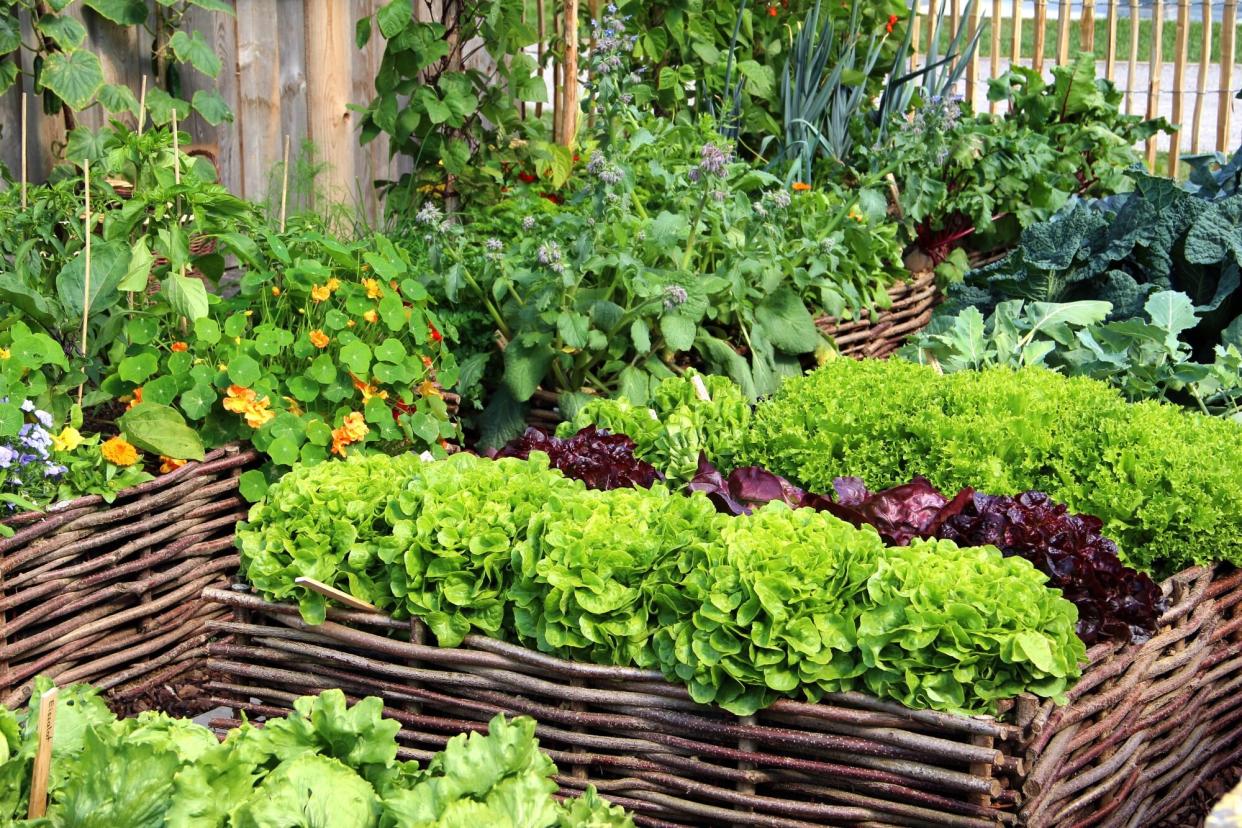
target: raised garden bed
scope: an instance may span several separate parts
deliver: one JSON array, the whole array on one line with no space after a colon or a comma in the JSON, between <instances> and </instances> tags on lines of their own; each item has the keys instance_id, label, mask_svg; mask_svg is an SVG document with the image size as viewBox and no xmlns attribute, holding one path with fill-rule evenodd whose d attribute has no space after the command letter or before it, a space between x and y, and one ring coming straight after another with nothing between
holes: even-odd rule
<instances>
[{"instance_id":1,"label":"raised garden bed","mask_svg":"<svg viewBox=\"0 0 1242 828\"><path fill-rule=\"evenodd\" d=\"M930 322L934 308L944 297L936 283L936 275L930 270L911 274L909 281L895 285L888 290L892 305L887 309L873 312L856 320L837 320L830 316L822 316L816 319L816 325L824 335L833 340L841 354L857 358L882 358L890 355L905 343L906 339L924 328Z\"/></svg>"},{"instance_id":2,"label":"raised garden bed","mask_svg":"<svg viewBox=\"0 0 1242 828\"><path fill-rule=\"evenodd\" d=\"M271 604L239 590L208 589L203 596L233 616L207 625L224 637L209 645L212 701L255 715L284 715L295 696L337 686L352 696L381 695L403 727L399 739L413 758L429 756L457 731L483 728L495 712L528 714L540 721L540 741L566 773L558 782L575 790L590 782L644 825L903 825L984 826L1153 825L1175 810L1206 776L1237 758L1242 715L1242 573L1192 568L1161 585L1170 600L1156 636L1141 645L1102 644L1088 651L1089 666L1063 708L1025 695L1005 705L999 720L911 710L858 693L834 694L815 704L783 700L747 719L692 702L683 687L667 684L657 672L574 663L475 635L455 650L429 646L423 625L367 612L332 610L327 623L312 627L302 622L296 606Z\"/></svg>"},{"instance_id":3,"label":"raised garden bed","mask_svg":"<svg viewBox=\"0 0 1242 828\"><path fill-rule=\"evenodd\" d=\"M235 523L246 515L246 504L237 491L240 472L258 459L255 452L232 446L213 451L200 463L193 463L120 493L111 505L95 495L59 504L46 512L21 513L3 521L16 532L0 541L0 701L10 708L27 700L31 678L44 673L59 683L91 682L108 691L111 700L122 706L200 662L205 654L208 619L222 615L221 609L199 597L206 586L227 584L239 561L232 544Z\"/></svg>"}]
</instances>

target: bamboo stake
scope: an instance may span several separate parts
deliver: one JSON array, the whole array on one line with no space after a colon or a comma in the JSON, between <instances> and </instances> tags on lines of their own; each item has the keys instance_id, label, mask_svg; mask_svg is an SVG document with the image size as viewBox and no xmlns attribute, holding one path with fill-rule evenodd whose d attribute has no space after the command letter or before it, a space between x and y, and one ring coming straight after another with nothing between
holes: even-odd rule
<instances>
[{"instance_id":1,"label":"bamboo stake","mask_svg":"<svg viewBox=\"0 0 1242 828\"><path fill-rule=\"evenodd\" d=\"M1080 49L1094 54L1094 31L1095 27L1094 6L1094 0L1085 0L1080 19Z\"/></svg>"},{"instance_id":2,"label":"bamboo stake","mask_svg":"<svg viewBox=\"0 0 1242 828\"><path fill-rule=\"evenodd\" d=\"M1017 66L1021 65L1021 43L1024 0L1013 0L1012 5L1012 14L1013 16L1012 27L1011 60L1012 65Z\"/></svg>"},{"instance_id":3,"label":"bamboo stake","mask_svg":"<svg viewBox=\"0 0 1242 828\"><path fill-rule=\"evenodd\" d=\"M1223 15L1220 51L1221 74L1217 121L1217 150L1226 153L1230 148L1230 125L1233 96L1232 83L1233 66L1235 58L1235 40L1237 16L1237 0L1225 0Z\"/></svg>"},{"instance_id":4,"label":"bamboo stake","mask_svg":"<svg viewBox=\"0 0 1242 828\"><path fill-rule=\"evenodd\" d=\"M994 80L1000 76L1001 48L1001 34L1000 30L1002 17L1002 0L992 0L992 17L990 22L991 44L990 78ZM988 107L990 113L995 114L999 103L989 98Z\"/></svg>"},{"instance_id":5,"label":"bamboo stake","mask_svg":"<svg viewBox=\"0 0 1242 828\"><path fill-rule=\"evenodd\" d=\"M961 15L960 0L950 0L950 22L948 35L950 43L955 36L961 24Z\"/></svg>"},{"instance_id":6,"label":"bamboo stake","mask_svg":"<svg viewBox=\"0 0 1242 828\"><path fill-rule=\"evenodd\" d=\"M1070 0L1059 0L1058 17L1057 63L1061 66L1067 65L1069 61L1069 38L1072 16L1072 8Z\"/></svg>"},{"instance_id":7,"label":"bamboo stake","mask_svg":"<svg viewBox=\"0 0 1242 828\"><path fill-rule=\"evenodd\" d=\"M1035 4L1034 37L1034 54L1032 68L1037 72L1042 73L1044 58L1046 35L1047 9L1047 0L1036 0Z\"/></svg>"},{"instance_id":8,"label":"bamboo stake","mask_svg":"<svg viewBox=\"0 0 1242 828\"><path fill-rule=\"evenodd\" d=\"M48 786L50 774L56 717L56 701L58 694L58 688L52 688L44 693L39 700L37 728L37 747L33 765L28 807L28 819L42 818L46 813Z\"/></svg>"},{"instance_id":9,"label":"bamboo stake","mask_svg":"<svg viewBox=\"0 0 1242 828\"><path fill-rule=\"evenodd\" d=\"M1154 0L1152 8L1152 25L1151 58L1149 66L1149 84L1146 117L1153 120L1159 114L1159 100L1163 62L1162 49L1164 8L1163 10L1163 0ZM1146 146L1147 166L1155 173L1157 150L1155 136L1148 139Z\"/></svg>"},{"instance_id":10,"label":"bamboo stake","mask_svg":"<svg viewBox=\"0 0 1242 828\"><path fill-rule=\"evenodd\" d=\"M1105 77L1111 81L1115 81L1116 46L1117 30L1117 0L1108 0L1107 13L1107 35Z\"/></svg>"},{"instance_id":11,"label":"bamboo stake","mask_svg":"<svg viewBox=\"0 0 1242 828\"><path fill-rule=\"evenodd\" d=\"M1125 96L1125 112L1133 114L1132 99L1137 71L1137 64L1139 29L1140 25L1138 0L1129 0L1130 37L1129 50L1128 72Z\"/></svg>"},{"instance_id":12,"label":"bamboo stake","mask_svg":"<svg viewBox=\"0 0 1242 828\"><path fill-rule=\"evenodd\" d=\"M968 62L965 81L966 85L964 99L974 108L977 87L979 52L977 47L971 54ZM968 19L963 22L966 27L966 35L965 42L969 42L974 39L979 23L980 6L984 0L976 0L970 7L970 13Z\"/></svg>"},{"instance_id":13,"label":"bamboo stake","mask_svg":"<svg viewBox=\"0 0 1242 828\"><path fill-rule=\"evenodd\" d=\"M1200 148L1200 136L1204 101L1207 94L1208 72L1210 60L1212 41L1212 22L1213 17L1212 0L1203 0L1201 13L1204 23L1202 27L1201 53L1198 68L1191 139L1191 153L1198 153Z\"/></svg>"},{"instance_id":14,"label":"bamboo stake","mask_svg":"<svg viewBox=\"0 0 1242 828\"><path fill-rule=\"evenodd\" d=\"M938 54L936 40L939 34L938 29L939 17L937 3L943 3L943 0L928 0L928 7L929 17L928 21L927 44L925 52L929 63L933 54Z\"/></svg>"},{"instance_id":15,"label":"bamboo stake","mask_svg":"<svg viewBox=\"0 0 1242 828\"><path fill-rule=\"evenodd\" d=\"M139 110L137 122L137 132L138 136L142 135L144 130L146 114L146 107L147 87L148 77L144 74L141 79L139 106Z\"/></svg>"},{"instance_id":16,"label":"bamboo stake","mask_svg":"<svg viewBox=\"0 0 1242 828\"><path fill-rule=\"evenodd\" d=\"M284 142L283 155L282 182L280 209L280 232L284 233L286 226L286 217L289 161L290 153L290 135L286 134Z\"/></svg>"},{"instance_id":17,"label":"bamboo stake","mask_svg":"<svg viewBox=\"0 0 1242 828\"><path fill-rule=\"evenodd\" d=\"M21 207L23 211L27 209L28 199L27 186L28 176L27 131L28 126L27 117L27 93L23 92L21 96L20 115L20 193Z\"/></svg>"},{"instance_id":18,"label":"bamboo stake","mask_svg":"<svg viewBox=\"0 0 1242 828\"><path fill-rule=\"evenodd\" d=\"M553 143L560 143L560 137L561 113L563 109L563 96L564 92L562 64L553 54L552 62L554 91L552 103L552 115ZM559 15L556 10L554 3L552 17L552 39L554 43L559 42L561 29Z\"/></svg>"},{"instance_id":19,"label":"bamboo stake","mask_svg":"<svg viewBox=\"0 0 1242 828\"><path fill-rule=\"evenodd\" d=\"M88 159L83 159L83 168L85 195L84 234L84 277L82 321L80 338L82 355L85 360L88 353L88 327L90 304L92 233L90 168ZM79 386L77 393L77 401L80 407L84 394L84 380Z\"/></svg>"},{"instance_id":20,"label":"bamboo stake","mask_svg":"<svg viewBox=\"0 0 1242 828\"><path fill-rule=\"evenodd\" d=\"M1177 127L1170 139L1170 145L1168 167L1170 177L1176 178L1179 169L1181 135L1183 131L1183 115L1184 79L1188 47L1190 0L1177 0L1177 16L1173 84L1172 120ZM1205 27L1210 27L1211 23L1210 19L1204 21Z\"/></svg>"}]
</instances>

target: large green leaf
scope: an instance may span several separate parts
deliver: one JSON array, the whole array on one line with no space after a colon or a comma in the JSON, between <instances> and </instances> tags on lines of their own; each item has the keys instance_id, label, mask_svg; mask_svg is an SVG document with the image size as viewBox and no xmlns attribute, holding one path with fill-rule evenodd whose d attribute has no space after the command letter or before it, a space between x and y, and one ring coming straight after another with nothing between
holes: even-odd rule
<instances>
[{"instance_id":1,"label":"large green leaf","mask_svg":"<svg viewBox=\"0 0 1242 828\"><path fill-rule=\"evenodd\" d=\"M376 17L381 34L387 39L392 39L402 32L412 19L412 4L406 0L392 0L377 11Z\"/></svg>"},{"instance_id":2,"label":"large green leaf","mask_svg":"<svg viewBox=\"0 0 1242 828\"><path fill-rule=\"evenodd\" d=\"M170 274L162 283L162 292L174 310L192 322L208 315L209 302L205 285L200 279L178 274Z\"/></svg>"},{"instance_id":3,"label":"large green leaf","mask_svg":"<svg viewBox=\"0 0 1242 828\"><path fill-rule=\"evenodd\" d=\"M199 435L186 424L182 415L167 405L143 402L128 410L118 421L128 440L138 448L157 454L178 459L201 460L204 455L204 447Z\"/></svg>"},{"instance_id":4,"label":"large green leaf","mask_svg":"<svg viewBox=\"0 0 1242 828\"><path fill-rule=\"evenodd\" d=\"M222 96L214 89L208 90L199 90L194 93L192 100L192 108L199 113L208 124L215 126L225 122L232 122L234 118L232 111Z\"/></svg>"},{"instance_id":5,"label":"large green leaf","mask_svg":"<svg viewBox=\"0 0 1242 828\"><path fill-rule=\"evenodd\" d=\"M0 302L10 304L34 321L47 328L53 328L56 324L57 306L54 300L29 287L15 273L1 273L0 278Z\"/></svg>"},{"instance_id":6,"label":"large green leaf","mask_svg":"<svg viewBox=\"0 0 1242 828\"><path fill-rule=\"evenodd\" d=\"M146 22L149 12L147 3L143 0L84 0L84 4L112 22L124 26L131 26L140 25Z\"/></svg>"},{"instance_id":7,"label":"large green leaf","mask_svg":"<svg viewBox=\"0 0 1242 828\"><path fill-rule=\"evenodd\" d=\"M102 242L92 245L92 258L89 291L86 284L85 254L81 252L64 266L56 278L57 293L63 306L74 316L79 317L83 314L84 306L92 315L102 312L116 302L118 295L118 286L127 274L131 254L129 246L119 242Z\"/></svg>"},{"instance_id":8,"label":"large green leaf","mask_svg":"<svg viewBox=\"0 0 1242 828\"><path fill-rule=\"evenodd\" d=\"M0 14L0 56L6 55L17 50L21 44L21 32L18 18L12 14Z\"/></svg>"},{"instance_id":9,"label":"large green leaf","mask_svg":"<svg viewBox=\"0 0 1242 828\"><path fill-rule=\"evenodd\" d=\"M530 399L546 374L553 357L552 350L544 337L534 337L528 342L522 336L508 344L504 352L504 383L515 401L524 402Z\"/></svg>"},{"instance_id":10,"label":"large green leaf","mask_svg":"<svg viewBox=\"0 0 1242 828\"><path fill-rule=\"evenodd\" d=\"M53 92L72 109L79 110L91 105L104 83L102 68L98 56L84 49L75 49L70 51L50 53L46 58L40 78L42 85Z\"/></svg>"},{"instance_id":11,"label":"large green leaf","mask_svg":"<svg viewBox=\"0 0 1242 828\"><path fill-rule=\"evenodd\" d=\"M179 122L183 123L190 113L190 102L175 98L159 87L149 87L146 101L149 115L153 124L160 126L170 124L175 109Z\"/></svg>"},{"instance_id":12,"label":"large green leaf","mask_svg":"<svg viewBox=\"0 0 1242 828\"><path fill-rule=\"evenodd\" d=\"M137 240L132 247L130 259L125 275L117 287L120 292L134 292L146 290L155 256L150 251L148 237L144 235Z\"/></svg>"},{"instance_id":13,"label":"large green leaf","mask_svg":"<svg viewBox=\"0 0 1242 828\"><path fill-rule=\"evenodd\" d=\"M189 34L184 31L177 31L170 39L169 43L178 60L189 63L197 70L213 78L217 77L222 63L200 31L196 30Z\"/></svg>"},{"instance_id":14,"label":"large green leaf","mask_svg":"<svg viewBox=\"0 0 1242 828\"><path fill-rule=\"evenodd\" d=\"M98 96L100 102L108 111L113 113L128 112L136 116L139 110L139 104L132 91L126 86L118 84L105 84L101 89Z\"/></svg>"},{"instance_id":15,"label":"large green leaf","mask_svg":"<svg viewBox=\"0 0 1242 828\"><path fill-rule=\"evenodd\" d=\"M75 18L68 15L60 15L46 14L39 19L36 25L39 32L52 39L63 49L76 48L81 46L85 41L87 34L85 27Z\"/></svg>"},{"instance_id":16,"label":"large green leaf","mask_svg":"<svg viewBox=\"0 0 1242 828\"><path fill-rule=\"evenodd\" d=\"M785 287L778 290L766 298L756 309L756 318L762 324L768 339L778 350L795 354L813 352L820 343L821 336L810 313L801 299L793 289Z\"/></svg>"}]
</instances>

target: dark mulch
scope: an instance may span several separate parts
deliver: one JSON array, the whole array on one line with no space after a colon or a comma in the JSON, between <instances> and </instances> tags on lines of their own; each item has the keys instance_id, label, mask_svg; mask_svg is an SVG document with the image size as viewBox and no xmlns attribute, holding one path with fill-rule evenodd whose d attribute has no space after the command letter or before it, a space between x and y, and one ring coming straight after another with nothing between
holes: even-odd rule
<instances>
[{"instance_id":1,"label":"dark mulch","mask_svg":"<svg viewBox=\"0 0 1242 828\"><path fill-rule=\"evenodd\" d=\"M1220 799L1238 785L1242 775L1242 763L1223 770L1213 778L1208 780L1201 786L1187 797L1178 810L1160 822L1155 828L1202 828L1207 816Z\"/></svg>"},{"instance_id":2,"label":"dark mulch","mask_svg":"<svg viewBox=\"0 0 1242 828\"><path fill-rule=\"evenodd\" d=\"M205 669L197 669L177 677L173 680L156 685L141 693L120 698L108 696L109 707L120 717L129 717L148 710L159 710L175 717L192 718L213 709L217 706L210 701L204 688L209 680L209 675Z\"/></svg>"}]
</instances>

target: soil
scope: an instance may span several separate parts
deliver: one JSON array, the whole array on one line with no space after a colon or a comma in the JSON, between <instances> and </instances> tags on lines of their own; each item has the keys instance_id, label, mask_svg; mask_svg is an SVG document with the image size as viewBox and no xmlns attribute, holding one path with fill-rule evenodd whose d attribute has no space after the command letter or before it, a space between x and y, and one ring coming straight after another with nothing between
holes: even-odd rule
<instances>
[{"instance_id":1,"label":"soil","mask_svg":"<svg viewBox=\"0 0 1242 828\"><path fill-rule=\"evenodd\" d=\"M1224 770L1215 777L1207 781L1184 801L1179 809L1158 824L1155 828L1202 828L1207 817L1217 802L1236 786L1242 778L1242 764L1238 764Z\"/></svg>"},{"instance_id":2,"label":"soil","mask_svg":"<svg viewBox=\"0 0 1242 828\"><path fill-rule=\"evenodd\" d=\"M108 698L108 704L118 717L129 717L148 710L157 710L165 712L174 717L192 718L216 708L204 689L210 677L206 671L200 669L178 676L175 680L157 685L138 695L122 699Z\"/></svg>"}]
</instances>

